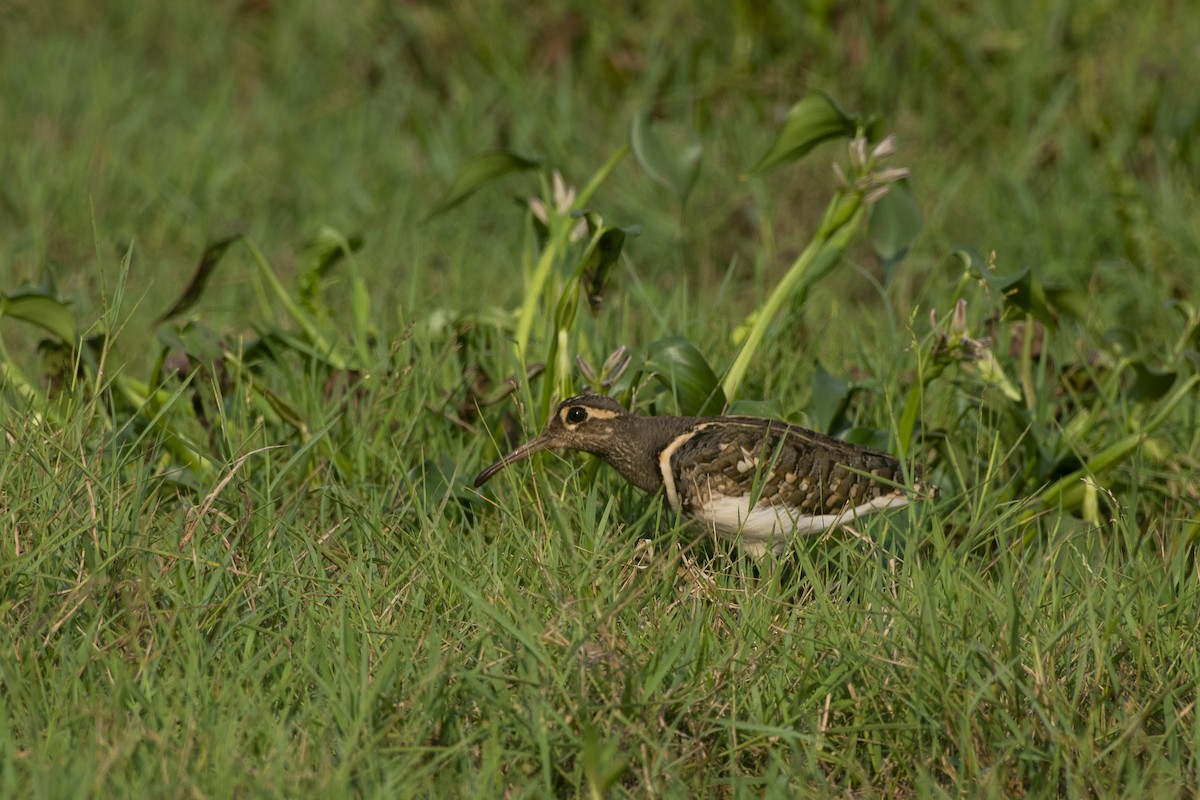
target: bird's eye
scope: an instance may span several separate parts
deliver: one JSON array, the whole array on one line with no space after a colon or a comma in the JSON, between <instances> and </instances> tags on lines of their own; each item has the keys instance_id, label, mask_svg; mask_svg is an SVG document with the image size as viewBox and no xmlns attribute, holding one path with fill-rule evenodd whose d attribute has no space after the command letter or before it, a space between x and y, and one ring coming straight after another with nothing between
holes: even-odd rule
<instances>
[{"instance_id":1,"label":"bird's eye","mask_svg":"<svg viewBox=\"0 0 1200 800\"><path fill-rule=\"evenodd\" d=\"M587 411L582 407L576 406L570 408L567 412L566 417L566 421L571 424L579 424L586 420L588 416Z\"/></svg>"}]
</instances>

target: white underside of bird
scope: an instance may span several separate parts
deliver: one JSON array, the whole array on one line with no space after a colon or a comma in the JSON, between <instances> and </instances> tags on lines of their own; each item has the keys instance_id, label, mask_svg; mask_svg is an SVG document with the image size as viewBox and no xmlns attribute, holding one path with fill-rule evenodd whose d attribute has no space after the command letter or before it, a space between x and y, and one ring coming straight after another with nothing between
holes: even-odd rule
<instances>
[{"instance_id":1,"label":"white underside of bird","mask_svg":"<svg viewBox=\"0 0 1200 800\"><path fill-rule=\"evenodd\" d=\"M902 495L880 496L854 507L848 507L837 513L813 515L792 511L785 506L760 504L751 509L749 497L710 496L706 501L695 505L691 510L690 517L712 531L720 538L737 542L752 556L760 556L770 549L777 554L784 550L790 536L818 534L852 521L861 516L885 509L898 508L908 503L908 498ZM679 506L672 504L677 511Z\"/></svg>"},{"instance_id":2,"label":"white underside of bird","mask_svg":"<svg viewBox=\"0 0 1200 800\"><path fill-rule=\"evenodd\" d=\"M855 506L849 506L835 513L813 515L782 505L759 502L752 496L728 496L710 490L701 501L691 501L687 516L710 530L719 538L737 543L751 556L758 557L771 550L778 554L785 549L791 536L823 533L860 517L877 511L902 507L910 501L906 495L898 493L881 496ZM660 453L659 466L668 503L677 514L683 510L671 463L674 452L688 437L681 437Z\"/></svg>"}]
</instances>

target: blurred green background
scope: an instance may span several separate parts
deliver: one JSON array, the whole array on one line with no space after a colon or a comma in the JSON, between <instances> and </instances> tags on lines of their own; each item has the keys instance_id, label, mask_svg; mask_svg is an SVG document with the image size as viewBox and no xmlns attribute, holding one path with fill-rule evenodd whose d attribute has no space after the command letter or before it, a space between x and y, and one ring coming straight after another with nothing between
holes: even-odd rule
<instances>
[{"instance_id":1,"label":"blurred green background","mask_svg":"<svg viewBox=\"0 0 1200 800\"><path fill-rule=\"evenodd\" d=\"M755 277L782 268L787 254L803 245L829 192L832 149L773 177L757 195L741 177L765 150L786 108L810 90L824 89L850 109L880 115L900 139L899 164L910 167L926 226L903 273L897 305L911 305L945 281L937 266L956 245L997 252L1002 268L1028 267L1099 295L1111 320L1153 337L1160 314L1152 298L1186 291L1197 254L1197 149L1200 101L1183 76L1197 62L1195 21L1169 1L1135 9L1115 1L968 2L630 3L600 10L591 4L242 2L161 4L65 2L47 5L9 0L0 7L0 141L4 141L0 195L0 267L8 287L54 272L71 298L98 311L108 276L131 243L135 248L128 295L138 301L133 324L162 312L208 241L229 230L246 230L284 270L300 245L324 223L366 237L362 259L379 279L374 301L380 322L391 324L417 307L471 308L483 301L515 301L521 210L509 200L531 190L517 180L502 183L428 226L419 223L468 156L497 146L543 156L575 183L591 173L625 140L633 116L642 110L697 134L705 147L701 177L682 217L673 197L627 160L595 201L615 223L643 226L628 250L638 272L655 290L690 293L698 304L729 275L733 302L711 309L704 322L732 324L762 290ZM236 322L247 306L248 283L231 267L220 275L204 313ZM829 285L832 304L864 283L853 276Z\"/></svg>"},{"instance_id":2,"label":"blurred green background","mask_svg":"<svg viewBox=\"0 0 1200 800\"><path fill-rule=\"evenodd\" d=\"M1200 130L1200 18L1184 0L955 0L598 3L0 0L0 293L53 278L85 334L107 326L114 340L64 341L43 371L39 328L1 319L0 595L0 796L881 796L1191 796L1197 781L1197 411ZM480 412L474 402L523 369L507 343L537 246L525 201L541 189L532 174L507 175L442 215L429 215L472 155L497 148L540 157L578 187L627 143L634 118L646 112L665 141L703 146L700 174L686 205L627 156L591 200L610 225L641 227L626 243L599 317L581 310L567 340L598 363L609 350L682 335L718 375L739 351L732 332L764 301L819 227L846 144L825 144L802 162L748 181L795 101L819 89L894 132L924 224L906 259L888 267L861 236L834 270L782 313L737 397L842 435L852 426L927 465L943 499L797 545L782 568L690 553L694 531L583 458L524 462L476 493L467 481L500 450L538 425L537 413L505 396ZM278 310L312 272L305 244L328 225L364 245L305 297L308 316ZM160 327L211 243L240 230L262 250L233 244L194 309ZM1015 298L993 277L1025 271L1053 302ZM965 272L958 248L976 250L996 271ZM545 359L549 325L539 318L529 361ZM195 338L155 341L186 316ZM562 276L534 300L553 310ZM21 391L8 357L34 376ZM962 298L962 328L947 325Z\"/></svg>"}]
</instances>

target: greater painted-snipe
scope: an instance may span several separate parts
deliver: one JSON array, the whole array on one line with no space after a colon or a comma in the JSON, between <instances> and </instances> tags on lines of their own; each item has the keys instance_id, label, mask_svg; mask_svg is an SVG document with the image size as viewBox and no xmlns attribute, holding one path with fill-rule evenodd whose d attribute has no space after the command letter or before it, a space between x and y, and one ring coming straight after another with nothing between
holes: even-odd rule
<instances>
[{"instance_id":1,"label":"greater painted-snipe","mask_svg":"<svg viewBox=\"0 0 1200 800\"><path fill-rule=\"evenodd\" d=\"M542 433L483 470L474 481L477 488L507 466L544 449L568 448L598 455L632 483L651 494L663 489L671 508L726 539L737 541L751 554L782 550L792 535L818 533L876 511L904 506L913 498L937 496L936 487L924 487L919 467L910 467L907 477L900 461L891 455L778 420L739 416L702 417L644 416L631 413L610 397L583 394L561 402Z\"/></svg>"}]
</instances>

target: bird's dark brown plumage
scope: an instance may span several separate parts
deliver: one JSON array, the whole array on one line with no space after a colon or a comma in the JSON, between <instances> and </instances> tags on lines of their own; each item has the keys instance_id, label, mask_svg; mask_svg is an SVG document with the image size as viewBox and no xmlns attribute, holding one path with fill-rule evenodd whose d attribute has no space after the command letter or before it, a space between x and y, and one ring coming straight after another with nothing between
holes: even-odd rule
<instances>
[{"instance_id":1,"label":"bird's dark brown plumage","mask_svg":"<svg viewBox=\"0 0 1200 800\"><path fill-rule=\"evenodd\" d=\"M630 413L609 397L585 394L561 402L543 433L482 471L474 483L478 487L508 465L543 449L562 448L581 450L599 456L635 485L650 493L662 489L673 508L727 538L739 538L750 550L779 549L790 534L821 531L859 515L906 503L910 495L936 495L922 485L919 467L909 467L910 490L904 491L905 470L895 457L778 420L739 416L710 417L643 416Z\"/></svg>"}]
</instances>

